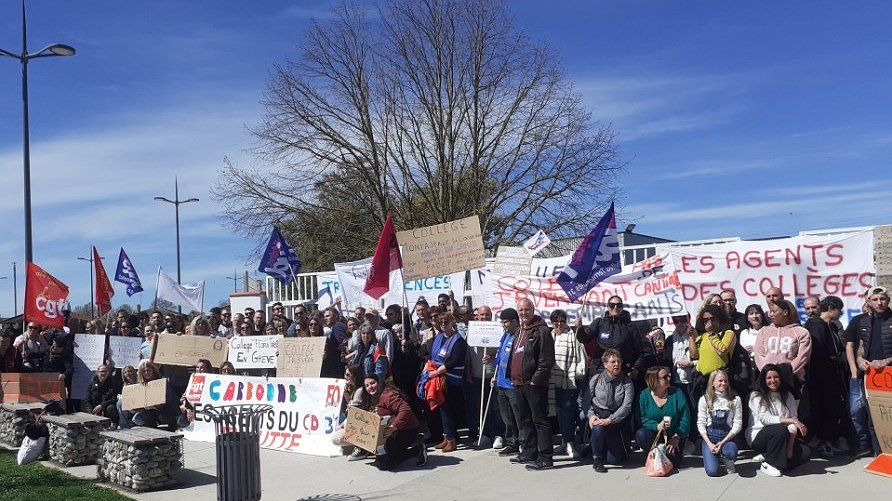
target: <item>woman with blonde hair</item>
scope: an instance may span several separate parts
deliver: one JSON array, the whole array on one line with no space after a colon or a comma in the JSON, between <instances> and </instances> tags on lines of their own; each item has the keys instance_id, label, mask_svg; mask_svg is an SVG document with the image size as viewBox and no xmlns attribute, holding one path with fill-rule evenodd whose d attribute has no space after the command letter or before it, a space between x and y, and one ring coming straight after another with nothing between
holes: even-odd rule
<instances>
[{"instance_id":1,"label":"woman with blonde hair","mask_svg":"<svg viewBox=\"0 0 892 501\"><path fill-rule=\"evenodd\" d=\"M697 418L697 429L703 440L702 445L702 454L705 470L708 476L712 477L719 476L719 458L723 459L725 468L728 473L732 473L736 471L734 463L737 457L737 447L734 439L741 430L743 410L740 397L736 395L730 384L729 376L725 370L719 369L712 372L709 376L706 392L699 400Z\"/></svg>"}]
</instances>

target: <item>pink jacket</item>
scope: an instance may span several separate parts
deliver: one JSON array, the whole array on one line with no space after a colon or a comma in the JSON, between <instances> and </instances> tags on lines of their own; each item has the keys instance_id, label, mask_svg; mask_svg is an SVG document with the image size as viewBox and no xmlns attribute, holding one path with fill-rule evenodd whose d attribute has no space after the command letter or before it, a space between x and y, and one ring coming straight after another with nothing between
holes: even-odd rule
<instances>
[{"instance_id":1,"label":"pink jacket","mask_svg":"<svg viewBox=\"0 0 892 501\"><path fill-rule=\"evenodd\" d=\"M790 363L794 374L801 380L805 380L805 371L811 355L811 338L808 330L797 324L792 324L782 327L777 327L773 325L769 325L762 328L759 333L753 348L753 353L756 366L760 371L764 365L770 363L775 364Z\"/></svg>"}]
</instances>

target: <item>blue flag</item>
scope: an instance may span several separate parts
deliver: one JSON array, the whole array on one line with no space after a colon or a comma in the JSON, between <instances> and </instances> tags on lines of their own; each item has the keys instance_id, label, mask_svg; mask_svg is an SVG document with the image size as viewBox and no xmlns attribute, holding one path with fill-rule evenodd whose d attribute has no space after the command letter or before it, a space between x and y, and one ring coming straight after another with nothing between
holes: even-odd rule
<instances>
[{"instance_id":1,"label":"blue flag","mask_svg":"<svg viewBox=\"0 0 892 501\"><path fill-rule=\"evenodd\" d=\"M619 244L616 228L614 209L612 202L610 208L591 231L583 240L573 255L570 263L565 267L556 280L566 292L570 302L574 302L581 297L606 278L621 271L621 264Z\"/></svg>"},{"instance_id":2,"label":"blue flag","mask_svg":"<svg viewBox=\"0 0 892 501\"><path fill-rule=\"evenodd\" d=\"M122 247L120 252L114 280L127 286L126 291L127 295L130 296L143 291L139 277L133 265Z\"/></svg>"},{"instance_id":3,"label":"blue flag","mask_svg":"<svg viewBox=\"0 0 892 501\"><path fill-rule=\"evenodd\" d=\"M277 228L273 226L273 230L257 271L265 273L275 278L284 284L288 284L295 280L295 275L300 272L301 266L301 262L297 257L294 251L288 244Z\"/></svg>"}]
</instances>

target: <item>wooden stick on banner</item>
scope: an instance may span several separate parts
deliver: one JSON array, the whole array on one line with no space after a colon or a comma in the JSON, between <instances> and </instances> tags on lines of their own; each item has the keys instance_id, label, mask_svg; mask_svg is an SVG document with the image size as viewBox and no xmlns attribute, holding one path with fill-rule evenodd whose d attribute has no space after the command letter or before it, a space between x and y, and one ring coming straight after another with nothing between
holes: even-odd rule
<instances>
[{"instance_id":1,"label":"wooden stick on banner","mask_svg":"<svg viewBox=\"0 0 892 501\"><path fill-rule=\"evenodd\" d=\"M485 386L487 378L487 364L483 364L482 371L482 376L480 398L480 411L478 435L478 446L481 446L486 414L488 410L489 400L486 401L486 407L484 407L484 402ZM486 346L483 349L483 356L487 356ZM479 356L474 348L474 356Z\"/></svg>"},{"instance_id":2,"label":"wooden stick on banner","mask_svg":"<svg viewBox=\"0 0 892 501\"><path fill-rule=\"evenodd\" d=\"M478 438L478 447L481 443L482 437L483 434L482 431L484 428L484 424L487 417L489 409L489 405L491 401L492 393L495 387L494 385L491 385L486 401L486 406L483 412L480 427L480 433L479 431L480 438ZM481 403L483 400L483 391L481 391ZM495 440L495 437L492 438ZM486 379L484 376L484 380Z\"/></svg>"}]
</instances>

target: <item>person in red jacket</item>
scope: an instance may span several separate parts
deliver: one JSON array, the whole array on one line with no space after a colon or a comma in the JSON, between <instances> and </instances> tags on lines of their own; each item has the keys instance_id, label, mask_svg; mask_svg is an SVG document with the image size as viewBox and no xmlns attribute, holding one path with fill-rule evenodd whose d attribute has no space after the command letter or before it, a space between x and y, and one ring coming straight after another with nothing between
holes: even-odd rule
<instances>
[{"instance_id":1,"label":"person in red jacket","mask_svg":"<svg viewBox=\"0 0 892 501\"><path fill-rule=\"evenodd\" d=\"M370 398L372 406L382 418L382 424L386 424L383 434L386 440L383 446L383 453L380 447L374 463L380 470L389 470L393 469L411 457L417 457L416 466L423 466L427 461L426 450L419 433L420 423L399 389L384 382L379 376L370 373L364 377L364 389Z\"/></svg>"}]
</instances>

